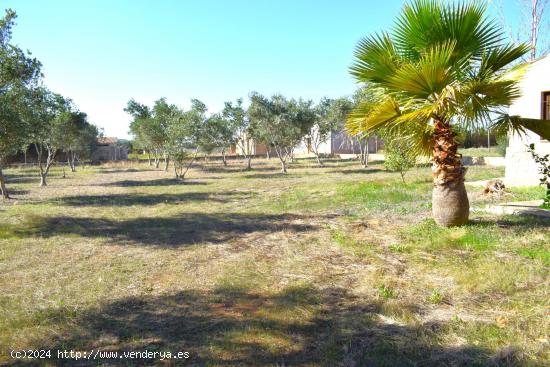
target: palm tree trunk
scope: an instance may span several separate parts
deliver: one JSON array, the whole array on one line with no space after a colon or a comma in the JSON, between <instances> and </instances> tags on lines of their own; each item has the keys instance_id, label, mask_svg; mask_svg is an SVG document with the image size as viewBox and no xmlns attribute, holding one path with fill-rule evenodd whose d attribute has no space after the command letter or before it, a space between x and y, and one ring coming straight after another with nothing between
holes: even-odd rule
<instances>
[{"instance_id":1,"label":"palm tree trunk","mask_svg":"<svg viewBox=\"0 0 550 367\"><path fill-rule=\"evenodd\" d=\"M449 123L440 118L436 118L435 123L433 137L434 145L432 163L432 172L434 185L432 199L432 208L434 219L439 225L447 227L465 224L468 220L469 212L469 203L464 183L465 169L461 160L461 155L457 153L458 143Z\"/></svg>"}]
</instances>

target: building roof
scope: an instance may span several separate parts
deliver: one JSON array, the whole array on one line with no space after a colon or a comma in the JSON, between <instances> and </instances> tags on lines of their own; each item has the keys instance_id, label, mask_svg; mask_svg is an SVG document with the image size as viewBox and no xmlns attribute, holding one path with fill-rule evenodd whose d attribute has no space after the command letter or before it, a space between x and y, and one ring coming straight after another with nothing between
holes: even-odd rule
<instances>
[{"instance_id":1,"label":"building roof","mask_svg":"<svg viewBox=\"0 0 550 367\"><path fill-rule=\"evenodd\" d=\"M98 144L103 145L114 145L118 144L118 138L114 137L99 137L97 140Z\"/></svg>"}]
</instances>

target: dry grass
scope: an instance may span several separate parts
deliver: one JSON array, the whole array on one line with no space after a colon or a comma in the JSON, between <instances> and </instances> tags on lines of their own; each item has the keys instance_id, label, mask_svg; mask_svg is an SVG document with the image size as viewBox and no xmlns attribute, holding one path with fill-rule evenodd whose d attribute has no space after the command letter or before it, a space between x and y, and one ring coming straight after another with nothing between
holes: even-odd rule
<instances>
[{"instance_id":1,"label":"dry grass","mask_svg":"<svg viewBox=\"0 0 550 367\"><path fill-rule=\"evenodd\" d=\"M474 365L502 364L521 365L543 365L548 359L548 300L549 222L526 217L514 218L475 214L471 224L463 228L439 229L429 220L430 168L413 169L405 186L397 174L384 171L380 164L363 171L355 162L331 160L321 169L309 160L296 160L286 177L277 173L277 161L255 160L253 171L242 171L243 162L233 161L225 168L215 161L195 167L184 184L173 180L171 175L144 165L124 164L84 167L64 180L55 169L48 188L38 189L36 173L28 170L7 170L15 199L0 206L0 363L13 364L6 351L23 348L187 351L192 355L183 365L313 366ZM471 181L503 175L499 168L472 167L468 173ZM477 207L493 200L476 194L471 197ZM512 192L511 197L522 199L538 190ZM99 361L79 361L80 365L97 365ZM150 359L130 363L152 364ZM113 359L102 363L126 364Z\"/></svg>"}]
</instances>

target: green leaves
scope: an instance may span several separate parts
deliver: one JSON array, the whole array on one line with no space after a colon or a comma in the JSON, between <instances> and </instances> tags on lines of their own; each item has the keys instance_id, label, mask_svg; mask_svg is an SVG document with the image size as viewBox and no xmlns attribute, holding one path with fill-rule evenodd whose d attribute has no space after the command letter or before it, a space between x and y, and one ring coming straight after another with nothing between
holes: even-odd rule
<instances>
[{"instance_id":1,"label":"green leaves","mask_svg":"<svg viewBox=\"0 0 550 367\"><path fill-rule=\"evenodd\" d=\"M550 120L543 120L524 118L517 116L512 116L505 114L500 114L491 127L501 133L505 133L511 130L519 134L524 134L526 129L527 129L541 136L543 139L550 140Z\"/></svg>"},{"instance_id":2,"label":"green leaves","mask_svg":"<svg viewBox=\"0 0 550 367\"><path fill-rule=\"evenodd\" d=\"M362 39L358 44L355 53L356 61L350 69L350 73L359 81L364 82L371 82L384 83L386 79L395 73L399 65L399 56L394 46L393 42L388 34L376 35Z\"/></svg>"},{"instance_id":3,"label":"green leaves","mask_svg":"<svg viewBox=\"0 0 550 367\"><path fill-rule=\"evenodd\" d=\"M394 98L388 96L387 98L377 101L377 103L372 103L372 101L365 101L360 103L349 115L346 125L347 128L352 134L357 135L371 131L384 126L394 121L401 114L399 106Z\"/></svg>"},{"instance_id":4,"label":"green leaves","mask_svg":"<svg viewBox=\"0 0 550 367\"><path fill-rule=\"evenodd\" d=\"M457 2L453 4L447 4L434 0L418 0L404 6L402 13L395 24L393 33L396 45L407 58L412 60L420 58L423 51L431 47L452 41L456 43L456 59L460 58L466 54L470 54L474 57L479 57L484 51L492 48L499 44L502 38L502 31L492 22L485 20L484 15L486 8L485 4L481 2Z\"/></svg>"},{"instance_id":5,"label":"green leaves","mask_svg":"<svg viewBox=\"0 0 550 367\"><path fill-rule=\"evenodd\" d=\"M484 4L460 2L450 4L432 0L417 0L405 5L391 32L366 37L358 43L355 55L357 59L349 71L356 79L376 91L376 96L369 101L358 104L349 117L346 126L351 133L361 136L378 129L394 129L411 141L419 139L414 145L423 152L429 151L429 139L432 129L434 117L470 128L479 125L487 125L493 114L503 106L510 105L519 95L518 82L526 69L524 65L510 66L528 52L528 47L502 44L501 30L484 16L486 8Z\"/></svg>"},{"instance_id":6,"label":"green leaves","mask_svg":"<svg viewBox=\"0 0 550 367\"><path fill-rule=\"evenodd\" d=\"M292 99L288 100L281 95L274 95L269 99L259 94L255 93L251 95L251 104L249 108L249 115L253 128L253 136L256 140L267 144L273 146L278 150L292 150L310 130L316 120L315 110L313 110L311 101L297 100Z\"/></svg>"}]
</instances>

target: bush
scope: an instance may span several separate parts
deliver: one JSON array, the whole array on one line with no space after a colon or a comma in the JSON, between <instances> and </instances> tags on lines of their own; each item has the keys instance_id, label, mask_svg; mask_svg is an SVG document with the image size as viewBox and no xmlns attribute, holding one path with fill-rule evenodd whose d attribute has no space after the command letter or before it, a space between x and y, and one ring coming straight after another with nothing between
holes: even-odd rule
<instances>
[{"instance_id":1,"label":"bush","mask_svg":"<svg viewBox=\"0 0 550 367\"><path fill-rule=\"evenodd\" d=\"M540 184L546 187L546 194L544 198L543 208L550 208L550 154L545 154L547 155L542 156L536 153L534 144L530 144L528 147L528 150L531 154L534 160L539 166L539 172L541 176L540 179Z\"/></svg>"},{"instance_id":2,"label":"bush","mask_svg":"<svg viewBox=\"0 0 550 367\"><path fill-rule=\"evenodd\" d=\"M387 170L399 172L401 176L403 183L405 183L405 176L409 169L415 166L416 160L416 156L409 148L405 143L396 139L392 139L385 145L384 154L384 165Z\"/></svg>"}]
</instances>

